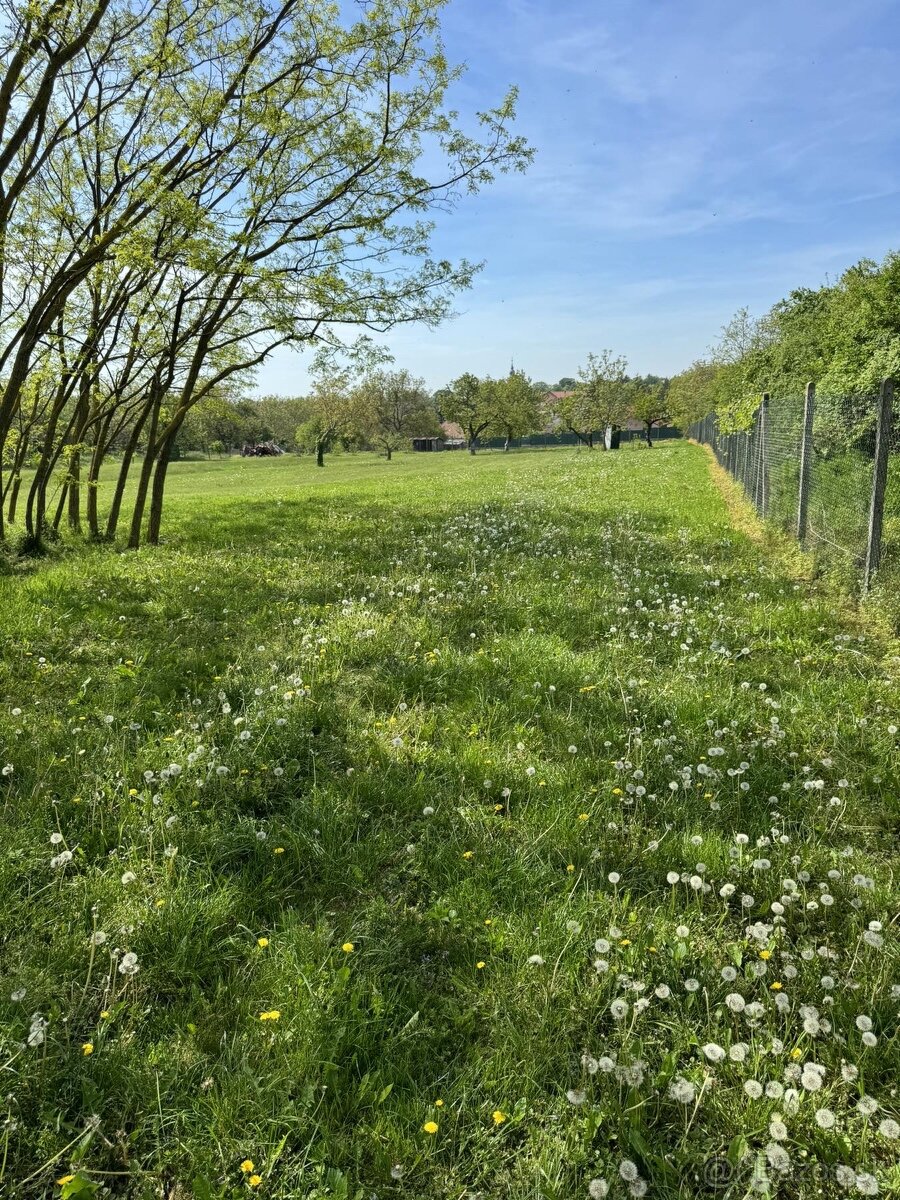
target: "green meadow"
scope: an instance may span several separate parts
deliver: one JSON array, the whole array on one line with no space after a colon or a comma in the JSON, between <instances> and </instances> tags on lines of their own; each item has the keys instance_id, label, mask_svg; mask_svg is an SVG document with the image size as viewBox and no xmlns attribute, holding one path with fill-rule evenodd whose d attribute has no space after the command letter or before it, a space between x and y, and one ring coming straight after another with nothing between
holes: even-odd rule
<instances>
[{"instance_id":1,"label":"green meadow","mask_svg":"<svg viewBox=\"0 0 900 1200\"><path fill-rule=\"evenodd\" d=\"M321 471L307 458L173 463L161 546L131 553L64 542L43 560L13 562L0 580L0 896L0 1053L3 1113L0 1194L12 1198L112 1196L138 1200L390 1200L568 1200L583 1197L900 1195L900 942L897 937L899 648L845 605L719 489L701 447L676 441L645 450L333 457Z\"/></svg>"}]
</instances>

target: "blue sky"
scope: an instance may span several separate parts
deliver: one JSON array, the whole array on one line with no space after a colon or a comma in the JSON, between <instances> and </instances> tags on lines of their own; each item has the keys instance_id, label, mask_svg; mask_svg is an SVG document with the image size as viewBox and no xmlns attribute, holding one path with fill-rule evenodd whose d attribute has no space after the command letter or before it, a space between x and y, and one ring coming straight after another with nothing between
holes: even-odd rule
<instances>
[{"instance_id":1,"label":"blue sky","mask_svg":"<svg viewBox=\"0 0 900 1200\"><path fill-rule=\"evenodd\" d=\"M607 348L625 355L634 371L673 374L704 353L725 321L743 304L759 314L797 285L816 286L862 257L878 258L900 245L900 73L896 72L900 9L892 0L760 0L750 7L703 0L450 0L443 23L450 58L470 68L453 99L461 110L490 106L511 82L520 86L520 130L538 151L528 174L508 176L440 221L433 245L438 255L486 261L473 289L457 299L458 317L435 330L401 329L384 339L397 361L437 388L465 370L497 376L515 364L547 382L574 372L589 352ZM306 357L285 352L260 369L258 390L297 393L306 386Z\"/></svg>"}]
</instances>

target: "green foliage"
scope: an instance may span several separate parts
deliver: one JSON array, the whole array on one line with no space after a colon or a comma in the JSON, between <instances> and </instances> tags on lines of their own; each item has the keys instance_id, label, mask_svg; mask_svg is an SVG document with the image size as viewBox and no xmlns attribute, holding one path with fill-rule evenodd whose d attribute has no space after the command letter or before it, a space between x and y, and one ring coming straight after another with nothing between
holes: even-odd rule
<instances>
[{"instance_id":1,"label":"green foliage","mask_svg":"<svg viewBox=\"0 0 900 1200\"><path fill-rule=\"evenodd\" d=\"M540 408L540 393L525 373L511 368L508 376L496 381L493 390L491 424L492 430L508 442L521 437L538 429L541 423Z\"/></svg>"},{"instance_id":2,"label":"green foliage","mask_svg":"<svg viewBox=\"0 0 900 1200\"><path fill-rule=\"evenodd\" d=\"M670 419L669 380L655 376L636 377L631 382L630 415L644 424L648 440L653 427Z\"/></svg>"},{"instance_id":3,"label":"green foliage","mask_svg":"<svg viewBox=\"0 0 900 1200\"><path fill-rule=\"evenodd\" d=\"M441 431L434 405L423 380L415 378L406 370L381 370L370 374L356 390L360 413L360 426L367 440L384 451L389 459L396 450L407 446L411 438L437 436Z\"/></svg>"},{"instance_id":4,"label":"green foliage","mask_svg":"<svg viewBox=\"0 0 900 1200\"><path fill-rule=\"evenodd\" d=\"M465 432L468 448L474 453L479 438L490 426L494 418L496 403L496 381L490 379L480 380L473 373L465 373L434 395L442 421L457 422Z\"/></svg>"},{"instance_id":5,"label":"green foliage","mask_svg":"<svg viewBox=\"0 0 900 1200\"><path fill-rule=\"evenodd\" d=\"M603 350L599 355L589 354L586 365L579 369L577 386L570 394L554 402L555 414L567 428L587 444L592 446L592 434L610 427L621 427L628 417L630 397L627 373L627 362L624 357L614 357L611 351Z\"/></svg>"},{"instance_id":6,"label":"green foliage","mask_svg":"<svg viewBox=\"0 0 900 1200\"><path fill-rule=\"evenodd\" d=\"M673 381L672 395L683 420L698 419L710 411L717 412L722 432L748 429L764 391L776 405L781 397L801 395L808 381L817 386L816 432L821 442L848 449L874 427L875 411L871 401L883 379L900 377L900 254L892 251L880 264L865 259L846 270L836 283L815 289L797 288L757 320L744 307L724 328L708 362L696 363Z\"/></svg>"},{"instance_id":7,"label":"green foliage","mask_svg":"<svg viewBox=\"0 0 900 1200\"><path fill-rule=\"evenodd\" d=\"M717 368L713 363L701 360L696 362L689 368L671 379L667 398L672 421L681 429L686 429L693 423L715 410L716 399L715 384Z\"/></svg>"}]
</instances>

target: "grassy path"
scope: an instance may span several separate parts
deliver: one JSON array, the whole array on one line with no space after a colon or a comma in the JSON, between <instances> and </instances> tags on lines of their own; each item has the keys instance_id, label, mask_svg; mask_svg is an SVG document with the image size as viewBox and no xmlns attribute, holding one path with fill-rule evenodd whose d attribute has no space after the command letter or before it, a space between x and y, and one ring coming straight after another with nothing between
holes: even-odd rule
<instances>
[{"instance_id":1,"label":"grassy path","mask_svg":"<svg viewBox=\"0 0 900 1200\"><path fill-rule=\"evenodd\" d=\"M617 1196L898 1194L900 956L898 952L898 657L733 527L700 448L675 443L644 452L405 456L393 464L338 459L323 472L296 460L176 465L165 547L132 555L86 550L0 582L2 801L0 1055L6 1120L0 1145L0 1193L14 1197L105 1195L136 1197L476 1200Z\"/></svg>"}]
</instances>

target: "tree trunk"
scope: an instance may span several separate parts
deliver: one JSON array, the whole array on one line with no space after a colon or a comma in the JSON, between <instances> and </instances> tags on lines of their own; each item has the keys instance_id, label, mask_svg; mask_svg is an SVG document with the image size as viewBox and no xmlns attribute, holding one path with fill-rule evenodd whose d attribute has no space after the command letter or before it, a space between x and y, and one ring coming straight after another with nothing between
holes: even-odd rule
<instances>
[{"instance_id":1,"label":"tree trunk","mask_svg":"<svg viewBox=\"0 0 900 1200\"><path fill-rule=\"evenodd\" d=\"M153 479L147 534L147 543L154 546L159 544L164 492L167 473L172 447L177 433L177 429L164 442L157 456Z\"/></svg>"},{"instance_id":2,"label":"tree trunk","mask_svg":"<svg viewBox=\"0 0 900 1200\"><path fill-rule=\"evenodd\" d=\"M17 473L12 485L8 501L8 509L7 522L12 525L15 522L18 498L21 486L21 476Z\"/></svg>"},{"instance_id":3,"label":"tree trunk","mask_svg":"<svg viewBox=\"0 0 900 1200\"><path fill-rule=\"evenodd\" d=\"M116 535L119 516L132 460L140 438L140 434L147 416L146 411L142 418L138 420L130 436L125 448L109 513L107 518L106 533L106 538L111 541Z\"/></svg>"},{"instance_id":4,"label":"tree trunk","mask_svg":"<svg viewBox=\"0 0 900 1200\"><path fill-rule=\"evenodd\" d=\"M61 523L63 514L66 508L66 503L69 486L69 481L67 477L62 486L60 496L52 523L52 528L57 531ZM41 522L36 527L36 535L38 544L40 544L40 538L44 528L43 516Z\"/></svg>"},{"instance_id":5,"label":"tree trunk","mask_svg":"<svg viewBox=\"0 0 900 1200\"><path fill-rule=\"evenodd\" d=\"M80 510L80 450L76 449L72 452L68 466L68 526L74 532L80 532L81 525Z\"/></svg>"},{"instance_id":6,"label":"tree trunk","mask_svg":"<svg viewBox=\"0 0 900 1200\"><path fill-rule=\"evenodd\" d=\"M88 420L90 393L93 377L92 373L85 372L79 381L75 426L72 434L73 450L69 465L68 516L69 527L74 532L81 532L81 446Z\"/></svg>"},{"instance_id":7,"label":"tree trunk","mask_svg":"<svg viewBox=\"0 0 900 1200\"><path fill-rule=\"evenodd\" d=\"M90 539L97 541L101 540L101 535L99 527L98 506L99 473L105 454L105 443L112 417L111 413L106 419L97 426L87 479L86 512Z\"/></svg>"},{"instance_id":8,"label":"tree trunk","mask_svg":"<svg viewBox=\"0 0 900 1200\"><path fill-rule=\"evenodd\" d=\"M389 463L392 459L392 449L390 446L386 446L386 458Z\"/></svg>"},{"instance_id":9,"label":"tree trunk","mask_svg":"<svg viewBox=\"0 0 900 1200\"><path fill-rule=\"evenodd\" d=\"M324 467L324 443L320 438L316 443L316 465L319 467Z\"/></svg>"},{"instance_id":10,"label":"tree trunk","mask_svg":"<svg viewBox=\"0 0 900 1200\"><path fill-rule=\"evenodd\" d=\"M154 406L144 459L142 465L132 515L128 544L128 549L136 549L140 546L141 530L144 510L154 465L154 456L159 417L159 404L154 401Z\"/></svg>"},{"instance_id":11,"label":"tree trunk","mask_svg":"<svg viewBox=\"0 0 900 1200\"><path fill-rule=\"evenodd\" d=\"M645 435L648 448L653 448L652 437L652 423L645 423Z\"/></svg>"}]
</instances>

